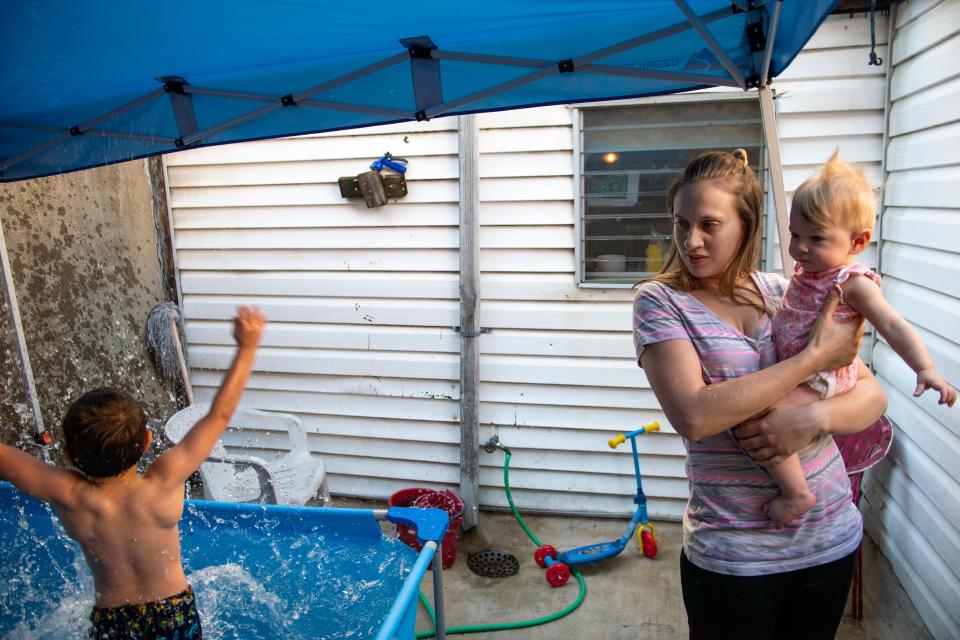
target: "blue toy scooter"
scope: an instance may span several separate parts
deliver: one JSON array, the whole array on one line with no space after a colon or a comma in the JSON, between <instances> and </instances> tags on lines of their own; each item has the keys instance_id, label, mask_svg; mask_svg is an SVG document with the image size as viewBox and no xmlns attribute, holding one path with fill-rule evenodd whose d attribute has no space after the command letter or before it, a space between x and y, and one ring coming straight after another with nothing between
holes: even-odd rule
<instances>
[{"instance_id":1,"label":"blue toy scooter","mask_svg":"<svg viewBox=\"0 0 960 640\"><path fill-rule=\"evenodd\" d=\"M562 586L568 581L570 574L569 566L598 562L619 555L639 526L638 543L644 556L653 559L657 553L656 534L647 514L646 497L643 491L636 442L636 437L660 429L659 423L655 422L628 433L621 434L608 441L608 445L614 449L628 439L631 443L637 488L634 503L638 506L623 536L616 540L579 547L558 554L552 545L541 545L535 553L535 561L541 567L547 568L546 577L548 583L554 587Z\"/></svg>"}]
</instances>

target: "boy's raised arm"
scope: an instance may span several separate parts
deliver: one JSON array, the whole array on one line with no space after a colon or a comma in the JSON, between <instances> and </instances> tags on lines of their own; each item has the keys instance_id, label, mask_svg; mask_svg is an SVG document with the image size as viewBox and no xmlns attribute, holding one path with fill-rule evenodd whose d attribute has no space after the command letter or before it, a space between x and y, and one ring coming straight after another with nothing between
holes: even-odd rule
<instances>
[{"instance_id":1,"label":"boy's raised arm","mask_svg":"<svg viewBox=\"0 0 960 640\"><path fill-rule=\"evenodd\" d=\"M225 429L238 404L251 372L257 347L267 318L255 307L239 307L238 317L234 319L234 336L238 345L237 353L212 403L209 413L197 423L179 443L160 456L151 466L146 475L160 478L172 484L181 484L193 473L208 456Z\"/></svg>"},{"instance_id":2,"label":"boy's raised arm","mask_svg":"<svg viewBox=\"0 0 960 640\"><path fill-rule=\"evenodd\" d=\"M8 480L19 490L40 500L60 504L67 498L70 489L81 481L81 477L75 472L48 464L17 448L0 444L0 480Z\"/></svg>"}]
</instances>

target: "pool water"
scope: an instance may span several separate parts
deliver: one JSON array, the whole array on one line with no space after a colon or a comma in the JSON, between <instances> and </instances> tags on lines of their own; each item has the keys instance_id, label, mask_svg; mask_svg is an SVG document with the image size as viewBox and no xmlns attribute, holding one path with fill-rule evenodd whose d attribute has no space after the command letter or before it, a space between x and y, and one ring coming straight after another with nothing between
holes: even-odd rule
<instances>
[{"instance_id":1,"label":"pool water","mask_svg":"<svg viewBox=\"0 0 960 640\"><path fill-rule=\"evenodd\" d=\"M368 510L283 507L188 501L181 524L182 555L187 576L196 593L205 638L306 638L351 639L373 638L416 560L416 553L391 534L385 535ZM68 538L51 508L0 484L0 637L12 640L86 637L93 598L93 582L78 545Z\"/></svg>"}]
</instances>

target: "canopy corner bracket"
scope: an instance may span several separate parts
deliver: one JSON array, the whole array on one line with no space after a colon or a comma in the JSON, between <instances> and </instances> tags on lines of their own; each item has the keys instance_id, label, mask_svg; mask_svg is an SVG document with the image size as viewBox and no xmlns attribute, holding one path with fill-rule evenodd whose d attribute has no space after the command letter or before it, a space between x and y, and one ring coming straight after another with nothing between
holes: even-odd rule
<instances>
[{"instance_id":1,"label":"canopy corner bracket","mask_svg":"<svg viewBox=\"0 0 960 640\"><path fill-rule=\"evenodd\" d=\"M764 31L760 19L746 24L746 33L749 46L751 53L763 52L766 48L766 35Z\"/></svg>"},{"instance_id":2,"label":"canopy corner bracket","mask_svg":"<svg viewBox=\"0 0 960 640\"><path fill-rule=\"evenodd\" d=\"M427 109L432 106L443 104L443 100L440 61L432 55L439 48L428 35L414 37L400 39L399 43L406 48L409 54L415 102L415 117L417 121L429 120Z\"/></svg>"},{"instance_id":3,"label":"canopy corner bracket","mask_svg":"<svg viewBox=\"0 0 960 640\"><path fill-rule=\"evenodd\" d=\"M198 131L197 119L193 101L193 94L185 92L185 86L190 85L183 77L175 75L157 77L156 81L163 83L163 91L169 95L174 116L179 135L174 142L177 149L186 146L184 139Z\"/></svg>"}]
</instances>

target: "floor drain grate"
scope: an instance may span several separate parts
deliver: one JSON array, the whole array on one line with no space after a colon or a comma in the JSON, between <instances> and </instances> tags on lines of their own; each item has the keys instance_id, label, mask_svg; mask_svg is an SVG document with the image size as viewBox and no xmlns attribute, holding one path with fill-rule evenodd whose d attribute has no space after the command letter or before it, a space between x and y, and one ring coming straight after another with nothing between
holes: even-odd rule
<instances>
[{"instance_id":1,"label":"floor drain grate","mask_svg":"<svg viewBox=\"0 0 960 640\"><path fill-rule=\"evenodd\" d=\"M470 555L467 560L468 568L477 575L484 577L498 578L516 575L519 570L519 562L514 555L506 551L498 549L486 549Z\"/></svg>"}]
</instances>

